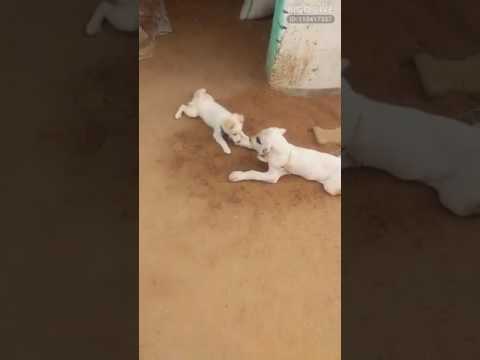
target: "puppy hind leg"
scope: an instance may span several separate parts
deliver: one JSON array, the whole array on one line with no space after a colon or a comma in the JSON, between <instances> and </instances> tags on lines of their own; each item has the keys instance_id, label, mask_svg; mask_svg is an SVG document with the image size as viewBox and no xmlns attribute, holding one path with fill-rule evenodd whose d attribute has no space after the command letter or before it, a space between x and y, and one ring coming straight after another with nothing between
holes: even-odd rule
<instances>
[{"instance_id":1,"label":"puppy hind leg","mask_svg":"<svg viewBox=\"0 0 480 360\"><path fill-rule=\"evenodd\" d=\"M329 194L333 196L341 195L341 178L340 177L336 178L329 179L322 184L325 191Z\"/></svg>"},{"instance_id":2,"label":"puppy hind leg","mask_svg":"<svg viewBox=\"0 0 480 360\"><path fill-rule=\"evenodd\" d=\"M198 111L196 107L194 105L190 104L186 106L185 105L184 111L187 116L194 118L198 116Z\"/></svg>"},{"instance_id":3,"label":"puppy hind leg","mask_svg":"<svg viewBox=\"0 0 480 360\"><path fill-rule=\"evenodd\" d=\"M180 119L184 113L188 116L194 118L198 116L198 113L197 108L190 104L188 105L184 105L182 104L177 111L176 115L175 113L175 118L178 119Z\"/></svg>"},{"instance_id":4,"label":"puppy hind leg","mask_svg":"<svg viewBox=\"0 0 480 360\"><path fill-rule=\"evenodd\" d=\"M461 182L457 184L452 182L451 184L446 184L439 189L438 192L439 199L442 205L458 216L463 216L476 215L480 214L480 197L475 197L465 184L461 183Z\"/></svg>"},{"instance_id":5,"label":"puppy hind leg","mask_svg":"<svg viewBox=\"0 0 480 360\"><path fill-rule=\"evenodd\" d=\"M330 184L324 184L323 186L325 191L329 194L333 196L336 196L341 195L341 186L340 186L336 184L332 184L328 183Z\"/></svg>"},{"instance_id":6,"label":"puppy hind leg","mask_svg":"<svg viewBox=\"0 0 480 360\"><path fill-rule=\"evenodd\" d=\"M176 120L181 118L186 107L186 106L182 104L178 109L175 115Z\"/></svg>"}]
</instances>

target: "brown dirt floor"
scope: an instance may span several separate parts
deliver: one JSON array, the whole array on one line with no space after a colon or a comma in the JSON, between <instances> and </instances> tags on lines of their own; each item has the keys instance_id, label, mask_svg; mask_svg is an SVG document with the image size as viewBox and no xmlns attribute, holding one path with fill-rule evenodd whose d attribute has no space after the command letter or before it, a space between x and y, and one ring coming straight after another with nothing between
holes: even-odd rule
<instances>
[{"instance_id":1,"label":"brown dirt floor","mask_svg":"<svg viewBox=\"0 0 480 360\"><path fill-rule=\"evenodd\" d=\"M174 33L158 39L154 57L140 64L140 326L141 359L340 359L340 198L328 197L319 184L288 176L275 185L251 182L235 184L227 182L229 171L265 168L249 150L232 147L233 155L225 155L213 140L209 129L198 119L183 118L176 121L173 116L179 105L187 101L196 88L205 87L223 104L246 115L246 131L250 133L271 125L288 128L287 138L294 143L315 147L313 134L308 130L314 125L334 128L339 122L340 100L338 96L306 98L290 97L270 90L267 85L264 67L271 21L237 21L241 2L237 0L233 6L221 1L197 2L168 3Z\"/></svg>"},{"instance_id":2,"label":"brown dirt floor","mask_svg":"<svg viewBox=\"0 0 480 360\"><path fill-rule=\"evenodd\" d=\"M440 206L433 191L419 184L402 182L375 170L352 170L343 175L342 218L342 357L346 359L478 359L478 303L480 295L477 284L480 272L478 263L480 219L462 219L452 215ZM412 3L374 0L367 7L361 2L342 2L342 54L351 60L352 66L348 76L356 90L380 100L412 106L437 113L453 116L478 106L480 97L476 94L453 94L435 99L428 99L423 92L415 69L410 59L419 49L439 56L459 58L478 52L478 37L480 29L473 1L419 1Z\"/></svg>"}]
</instances>

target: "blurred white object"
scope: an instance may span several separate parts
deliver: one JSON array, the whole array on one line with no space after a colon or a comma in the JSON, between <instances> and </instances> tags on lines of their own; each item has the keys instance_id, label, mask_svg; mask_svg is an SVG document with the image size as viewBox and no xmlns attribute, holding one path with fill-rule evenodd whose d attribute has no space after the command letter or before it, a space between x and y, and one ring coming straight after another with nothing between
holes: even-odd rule
<instances>
[{"instance_id":1,"label":"blurred white object","mask_svg":"<svg viewBox=\"0 0 480 360\"><path fill-rule=\"evenodd\" d=\"M106 20L118 30L132 32L138 30L139 23L138 18L138 0L117 0L113 2L105 1L101 1L95 10L85 29L87 35L95 35L101 31L104 20Z\"/></svg>"},{"instance_id":2,"label":"blurred white object","mask_svg":"<svg viewBox=\"0 0 480 360\"><path fill-rule=\"evenodd\" d=\"M480 128L472 126L450 118L428 113L412 108L382 103L371 99L354 91L347 80L342 79L342 103L348 105L342 107L342 167L366 166L383 170L400 179L421 182L435 189L442 204L458 216L480 215L480 192L478 188L480 181L480 168L478 164L478 154L480 154Z\"/></svg>"},{"instance_id":3,"label":"blurred white object","mask_svg":"<svg viewBox=\"0 0 480 360\"><path fill-rule=\"evenodd\" d=\"M242 20L257 19L266 17L272 15L274 10L275 4L275 0L244 0L244 2L240 14L240 19Z\"/></svg>"},{"instance_id":4,"label":"blurred white object","mask_svg":"<svg viewBox=\"0 0 480 360\"><path fill-rule=\"evenodd\" d=\"M167 34L168 33L172 32L172 28L168 17L167 11L164 0L159 0L158 26L157 29L159 35Z\"/></svg>"},{"instance_id":5,"label":"blurred white object","mask_svg":"<svg viewBox=\"0 0 480 360\"><path fill-rule=\"evenodd\" d=\"M141 25L151 38L154 39L159 35L164 35L172 32L172 28L171 25L164 0L141 0L140 3L139 13Z\"/></svg>"}]
</instances>

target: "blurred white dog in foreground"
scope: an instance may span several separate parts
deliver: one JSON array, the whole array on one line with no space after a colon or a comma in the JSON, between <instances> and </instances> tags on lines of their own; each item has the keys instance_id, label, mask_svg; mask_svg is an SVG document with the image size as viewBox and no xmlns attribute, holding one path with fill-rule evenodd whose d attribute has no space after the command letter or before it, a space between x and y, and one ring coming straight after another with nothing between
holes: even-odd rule
<instances>
[{"instance_id":1,"label":"blurred white dog in foreground","mask_svg":"<svg viewBox=\"0 0 480 360\"><path fill-rule=\"evenodd\" d=\"M207 125L213 129L213 136L215 140L222 148L226 154L230 154L231 150L224 138L224 135L228 136L235 144L243 147L250 148L250 141L247 135L243 133L244 116L236 113L232 113L216 102L212 96L208 94L206 90L202 88L196 91L191 101L186 105L181 105L175 115L175 119L180 119L183 113L191 117L200 117Z\"/></svg>"},{"instance_id":2,"label":"blurred white dog in foreground","mask_svg":"<svg viewBox=\"0 0 480 360\"><path fill-rule=\"evenodd\" d=\"M411 108L391 105L375 101L355 92L344 78L342 84L342 122L342 167L365 166L384 170L401 179L419 181L436 189L442 204L456 214L461 216L480 214L480 128L465 124L452 119L427 113Z\"/></svg>"},{"instance_id":3,"label":"blurred white dog in foreground","mask_svg":"<svg viewBox=\"0 0 480 360\"><path fill-rule=\"evenodd\" d=\"M263 130L255 136L250 139L252 148L256 150L258 154L258 159L268 163L269 168L267 172L249 171L235 171L230 174L229 180L235 182L246 180L257 180L272 183L276 183L280 177L289 174L297 175L309 180L317 181L322 184L326 192L332 195L341 195L341 161L340 157L325 153L292 145L283 137L287 130L278 128L268 128Z\"/></svg>"},{"instance_id":4,"label":"blurred white dog in foreground","mask_svg":"<svg viewBox=\"0 0 480 360\"><path fill-rule=\"evenodd\" d=\"M105 19L118 30L132 32L137 31L139 27L139 0L106 0L99 3L85 29L87 35L94 35L101 31L102 24Z\"/></svg>"}]
</instances>

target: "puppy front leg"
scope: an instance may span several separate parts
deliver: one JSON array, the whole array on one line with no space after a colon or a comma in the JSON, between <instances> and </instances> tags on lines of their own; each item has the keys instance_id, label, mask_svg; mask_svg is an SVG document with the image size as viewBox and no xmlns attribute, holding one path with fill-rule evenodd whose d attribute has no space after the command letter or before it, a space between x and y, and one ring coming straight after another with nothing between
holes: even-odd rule
<instances>
[{"instance_id":1,"label":"puppy front leg","mask_svg":"<svg viewBox=\"0 0 480 360\"><path fill-rule=\"evenodd\" d=\"M102 23L107 13L111 10L112 6L112 5L104 1L102 1L97 7L94 12L90 20L86 26L86 34L91 36L97 34L101 29Z\"/></svg>"},{"instance_id":2,"label":"puppy front leg","mask_svg":"<svg viewBox=\"0 0 480 360\"><path fill-rule=\"evenodd\" d=\"M213 136L216 142L222 147L223 151L227 154L231 154L231 151L228 145L223 137L220 129L215 129L213 133Z\"/></svg>"},{"instance_id":3,"label":"puppy front leg","mask_svg":"<svg viewBox=\"0 0 480 360\"><path fill-rule=\"evenodd\" d=\"M248 171L236 171L232 172L229 176L229 181L236 182L248 180L263 181L261 182L275 183L283 176L287 174L286 170L280 169L274 169L270 168L267 172L260 172L252 170Z\"/></svg>"},{"instance_id":4,"label":"puppy front leg","mask_svg":"<svg viewBox=\"0 0 480 360\"><path fill-rule=\"evenodd\" d=\"M265 163L268 163L268 159L266 158L267 157L260 154L258 154L257 157L258 160Z\"/></svg>"}]
</instances>

